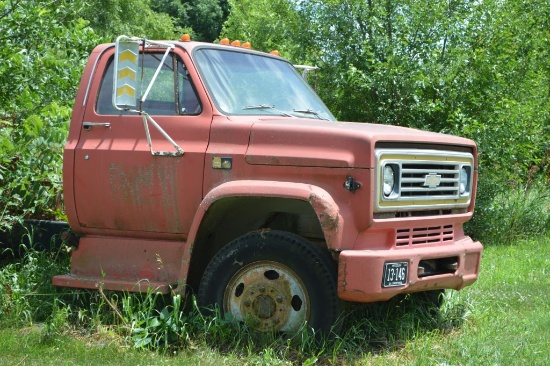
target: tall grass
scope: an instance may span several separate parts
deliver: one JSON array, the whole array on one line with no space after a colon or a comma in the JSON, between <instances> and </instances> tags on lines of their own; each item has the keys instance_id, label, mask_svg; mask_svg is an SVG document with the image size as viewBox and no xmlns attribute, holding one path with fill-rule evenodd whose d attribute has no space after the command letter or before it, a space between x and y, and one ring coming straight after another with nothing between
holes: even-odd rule
<instances>
[{"instance_id":1,"label":"tall grass","mask_svg":"<svg viewBox=\"0 0 550 366\"><path fill-rule=\"evenodd\" d=\"M547 183L542 181L528 186L505 189L495 187L496 181L481 183L478 195L478 202L473 219L465 228L469 233L486 245L491 244L512 244L520 240L545 235L550 232L550 188Z\"/></svg>"},{"instance_id":2,"label":"tall grass","mask_svg":"<svg viewBox=\"0 0 550 366\"><path fill-rule=\"evenodd\" d=\"M197 349L209 349L224 357L250 358L260 356L261 360L269 364L284 363L314 364L318 362L331 363L352 362L362 355L358 350L376 353L397 349L407 342L416 339L420 334L431 333L445 334L460 329L470 313L470 303L448 292L442 309L435 309L431 303L420 297L408 295L381 304L351 304L343 320L342 332L335 336L319 338L306 326L297 334L290 336L273 333L261 333L253 332L243 324L220 316L218 311L212 316L205 316L198 308L192 297L185 310L180 296L163 296L152 293L143 295L106 293L100 296L95 296L87 309L82 301L79 305L55 302L51 315L44 323L42 340L51 342L78 329L78 334L109 334L116 337L120 343L136 349L151 350L161 354L181 354Z\"/></svg>"},{"instance_id":3,"label":"tall grass","mask_svg":"<svg viewBox=\"0 0 550 366\"><path fill-rule=\"evenodd\" d=\"M166 296L155 293L140 294L64 289L54 288L51 284L51 276L68 270L68 255L63 249L53 252L25 248L23 257L0 269L0 328L23 328L37 323L43 325L41 341L46 344L54 343L68 334L109 336L132 348L150 350L164 354L187 352L198 347L206 347L220 354L246 358L255 355L262 355L262 360L312 364L322 360L333 362L347 357L356 358L358 348L375 352L384 349L392 349L417 336L418 332L446 332L459 328L468 315L468 302L459 302L452 292L447 293L445 305L439 310L433 308L431 302L417 296L403 296L381 304L351 304L342 321L342 331L336 336L321 338L305 325L301 332L291 336L271 333L257 333L250 330L246 325L224 317L215 311L207 316L200 311L193 297L184 300L179 296Z\"/></svg>"},{"instance_id":4,"label":"tall grass","mask_svg":"<svg viewBox=\"0 0 550 366\"><path fill-rule=\"evenodd\" d=\"M19 249L19 253L23 253L22 257L14 261L10 261L4 266L0 268L0 325L7 326L22 326L45 321L52 312L57 294L59 290L51 284L51 277L68 268L69 259L67 254L60 248L56 251L45 250L41 251L36 250L31 246L27 246L22 244ZM33 243L32 230L25 235L29 236L27 242ZM13 253L11 249L5 249L3 255L8 257Z\"/></svg>"},{"instance_id":5,"label":"tall grass","mask_svg":"<svg viewBox=\"0 0 550 366\"><path fill-rule=\"evenodd\" d=\"M401 364L407 365L464 364L511 364L546 365L550 355L547 345L550 321L550 306L546 295L550 289L546 270L550 264L550 236L534 240L521 241L517 245L488 247L485 252L479 282L461 292L447 291L441 308L437 311L418 296L404 296L382 304L351 305L343 320L342 333L331 338L316 339L307 328L293 337L270 334L255 334L241 324L215 316L205 317L190 304L191 309L179 313L179 298L152 294L138 295L79 291L80 299L70 291L58 295L50 315L41 327L28 328L0 326L0 364L57 364L62 363L83 364L97 363L118 365L127 364L180 364L279 365L302 364L374 365ZM162 319L172 318L179 326L175 340L155 342L164 337ZM151 342L141 342L149 336ZM113 309L114 305L124 320Z\"/></svg>"}]
</instances>

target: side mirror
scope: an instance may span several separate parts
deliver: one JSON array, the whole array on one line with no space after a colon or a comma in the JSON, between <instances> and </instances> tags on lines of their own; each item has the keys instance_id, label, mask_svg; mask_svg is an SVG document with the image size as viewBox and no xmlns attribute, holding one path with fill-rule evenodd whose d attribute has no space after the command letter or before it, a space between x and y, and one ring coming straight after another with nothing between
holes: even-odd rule
<instances>
[{"instance_id":1,"label":"side mirror","mask_svg":"<svg viewBox=\"0 0 550 366\"><path fill-rule=\"evenodd\" d=\"M138 84L138 71L140 59L139 46L140 39L125 37L127 36L119 36L116 41L115 46L114 75L112 101L114 107L119 110L137 109L136 108L139 97L137 88Z\"/></svg>"},{"instance_id":2,"label":"side mirror","mask_svg":"<svg viewBox=\"0 0 550 366\"><path fill-rule=\"evenodd\" d=\"M128 110L139 113L142 117L147 139L152 155L159 156L181 156L185 153L181 148L162 128L147 112L142 110L142 103L146 101L147 96L157 77L164 63L170 52L174 48L173 44L154 41L149 41L143 38L129 37L122 35L116 38L113 84L112 103L115 109L120 110ZM139 48L141 43L144 49L151 45L155 45L165 47L164 55L159 62L158 66L149 84L141 96L141 90L138 90L138 84L141 88L142 79L137 76L143 74L138 72L140 63L140 57ZM157 151L153 150L152 141L149 129L149 124L152 124L161 134L174 147L175 151ZM139 109L136 108L139 102Z\"/></svg>"}]
</instances>

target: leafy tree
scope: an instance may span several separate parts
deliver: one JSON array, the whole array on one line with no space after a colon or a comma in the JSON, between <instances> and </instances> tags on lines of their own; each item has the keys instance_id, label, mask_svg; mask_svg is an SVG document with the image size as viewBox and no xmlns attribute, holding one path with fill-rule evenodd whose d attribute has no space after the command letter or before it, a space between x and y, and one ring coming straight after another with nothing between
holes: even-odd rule
<instances>
[{"instance_id":1,"label":"leafy tree","mask_svg":"<svg viewBox=\"0 0 550 366\"><path fill-rule=\"evenodd\" d=\"M308 57L306 50L314 52L311 47L306 47L307 41L312 38L308 36L309 29L302 23L307 20L303 18L301 13L297 11L295 4L291 1L285 0L228 0L231 8L231 13L222 30L222 36L243 41L248 41L252 43L253 48L267 52L276 49L297 63Z\"/></svg>"},{"instance_id":2,"label":"leafy tree","mask_svg":"<svg viewBox=\"0 0 550 366\"><path fill-rule=\"evenodd\" d=\"M173 19L167 14L163 13L159 13L153 10L153 1L149 0L96 0L87 4L81 13L82 18L89 21L92 28L99 34L111 40L117 36L123 34L130 36L137 36L146 37L150 39L177 39L179 36L176 31L176 26Z\"/></svg>"},{"instance_id":3,"label":"leafy tree","mask_svg":"<svg viewBox=\"0 0 550 366\"><path fill-rule=\"evenodd\" d=\"M220 32L222 24L226 20L229 13L229 6L226 0L153 0L152 7L157 12L170 15L174 20L175 23L181 30L192 34L194 39L209 42L214 41L218 36Z\"/></svg>"},{"instance_id":4,"label":"leafy tree","mask_svg":"<svg viewBox=\"0 0 550 366\"><path fill-rule=\"evenodd\" d=\"M74 96L81 72L89 52L99 39L83 20L74 15L82 10L83 3L78 1L20 1L0 1L0 102L0 228L9 226L13 220L21 219L21 214L43 217L51 216L60 200L61 172L61 157Z\"/></svg>"},{"instance_id":5,"label":"leafy tree","mask_svg":"<svg viewBox=\"0 0 550 366\"><path fill-rule=\"evenodd\" d=\"M548 41L549 37L549 0L537 0L526 3L509 0L450 0L443 2L408 0L316 0L308 1L282 0L230 1L232 12L224 27L224 34L234 38L247 38L264 49L279 48L285 51L284 56L296 62L306 62L320 66L319 77L319 94L341 120L366 121L416 127L471 137L479 143L484 174L498 170L497 175L509 181L527 182L529 168L544 161L549 139L548 132L550 105Z\"/></svg>"},{"instance_id":6,"label":"leafy tree","mask_svg":"<svg viewBox=\"0 0 550 366\"><path fill-rule=\"evenodd\" d=\"M180 33L174 20L169 14L152 11L152 0L101 0L90 2L83 0L0 0L0 229L10 226L14 220L19 220L24 216L51 218L61 215L61 157L74 98L83 68L91 51L97 44L112 40L120 34L144 36L154 39L176 39ZM201 16L200 22L190 17L191 25L207 37L214 37L216 20L221 27L222 18L229 12L225 1L199 1L187 3L189 10Z\"/></svg>"}]
</instances>

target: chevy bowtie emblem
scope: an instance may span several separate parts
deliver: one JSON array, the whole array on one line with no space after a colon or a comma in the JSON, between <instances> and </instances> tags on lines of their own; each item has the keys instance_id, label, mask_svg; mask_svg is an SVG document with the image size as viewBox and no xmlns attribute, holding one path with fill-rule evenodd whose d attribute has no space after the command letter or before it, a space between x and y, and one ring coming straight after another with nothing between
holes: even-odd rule
<instances>
[{"instance_id":1,"label":"chevy bowtie emblem","mask_svg":"<svg viewBox=\"0 0 550 366\"><path fill-rule=\"evenodd\" d=\"M439 175L435 173L428 173L424 178L424 183L423 185L430 188L435 188L439 186L441 182L441 175Z\"/></svg>"}]
</instances>

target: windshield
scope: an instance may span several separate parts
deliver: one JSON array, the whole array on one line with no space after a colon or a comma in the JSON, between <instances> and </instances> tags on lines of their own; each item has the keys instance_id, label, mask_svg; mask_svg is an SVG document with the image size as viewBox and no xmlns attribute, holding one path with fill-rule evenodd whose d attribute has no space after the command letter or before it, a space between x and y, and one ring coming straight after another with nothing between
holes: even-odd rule
<instances>
[{"instance_id":1,"label":"windshield","mask_svg":"<svg viewBox=\"0 0 550 366\"><path fill-rule=\"evenodd\" d=\"M233 115L266 115L293 116L331 120L335 120L333 115L290 63L270 57L229 50L209 49L198 49L195 56L199 71L204 79L208 89L218 108L225 113Z\"/></svg>"}]
</instances>

